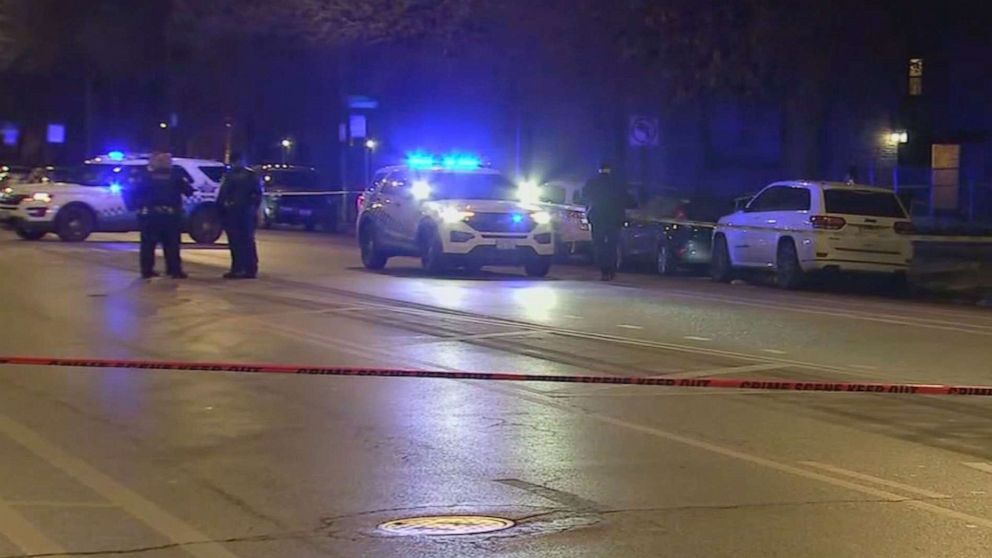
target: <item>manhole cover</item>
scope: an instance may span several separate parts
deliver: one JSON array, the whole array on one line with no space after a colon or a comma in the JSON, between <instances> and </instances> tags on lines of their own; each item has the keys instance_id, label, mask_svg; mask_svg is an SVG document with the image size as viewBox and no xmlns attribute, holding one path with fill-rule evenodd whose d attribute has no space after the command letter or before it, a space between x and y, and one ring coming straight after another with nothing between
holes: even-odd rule
<instances>
[{"instance_id":1,"label":"manhole cover","mask_svg":"<svg viewBox=\"0 0 992 558\"><path fill-rule=\"evenodd\" d=\"M425 535L429 536L448 535L463 535L480 534L504 530L514 526L514 521L496 517L463 515L465 516L432 516L401 519L387 522L380 525L379 529L393 534L410 536Z\"/></svg>"}]
</instances>

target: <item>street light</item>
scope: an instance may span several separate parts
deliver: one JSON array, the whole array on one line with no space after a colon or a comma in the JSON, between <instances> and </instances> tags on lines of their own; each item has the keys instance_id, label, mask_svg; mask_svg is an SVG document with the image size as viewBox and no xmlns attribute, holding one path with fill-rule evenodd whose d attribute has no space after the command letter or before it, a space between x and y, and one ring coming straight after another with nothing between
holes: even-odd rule
<instances>
[{"instance_id":1,"label":"street light","mask_svg":"<svg viewBox=\"0 0 992 558\"><path fill-rule=\"evenodd\" d=\"M374 139L370 138L365 141L365 148L364 183L366 187L370 185L372 170L372 155L379 143Z\"/></svg>"},{"instance_id":2,"label":"street light","mask_svg":"<svg viewBox=\"0 0 992 558\"><path fill-rule=\"evenodd\" d=\"M889 134L889 139L891 143L896 144L904 144L908 142L908 132L904 131L894 131Z\"/></svg>"},{"instance_id":3,"label":"street light","mask_svg":"<svg viewBox=\"0 0 992 558\"><path fill-rule=\"evenodd\" d=\"M368 139L365 143L365 147L369 150L374 150L376 149L378 144L376 140L372 139Z\"/></svg>"},{"instance_id":4,"label":"street light","mask_svg":"<svg viewBox=\"0 0 992 558\"><path fill-rule=\"evenodd\" d=\"M159 123L159 128L164 130L168 128L168 123L167 123L163 121Z\"/></svg>"},{"instance_id":5,"label":"street light","mask_svg":"<svg viewBox=\"0 0 992 558\"><path fill-rule=\"evenodd\" d=\"M281 141L281 145L283 148L283 158L282 163L286 164L288 163L290 151L293 146L293 142L290 138L286 138Z\"/></svg>"}]
</instances>

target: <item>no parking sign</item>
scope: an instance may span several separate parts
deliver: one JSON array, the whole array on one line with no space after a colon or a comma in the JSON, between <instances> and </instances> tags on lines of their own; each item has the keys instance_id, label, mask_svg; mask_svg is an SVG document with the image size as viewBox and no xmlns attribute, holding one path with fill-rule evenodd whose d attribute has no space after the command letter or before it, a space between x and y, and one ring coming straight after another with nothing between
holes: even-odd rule
<instances>
[{"instance_id":1,"label":"no parking sign","mask_svg":"<svg viewBox=\"0 0 992 558\"><path fill-rule=\"evenodd\" d=\"M632 116L630 120L629 139L631 147L657 147L659 144L659 118L643 116Z\"/></svg>"}]
</instances>

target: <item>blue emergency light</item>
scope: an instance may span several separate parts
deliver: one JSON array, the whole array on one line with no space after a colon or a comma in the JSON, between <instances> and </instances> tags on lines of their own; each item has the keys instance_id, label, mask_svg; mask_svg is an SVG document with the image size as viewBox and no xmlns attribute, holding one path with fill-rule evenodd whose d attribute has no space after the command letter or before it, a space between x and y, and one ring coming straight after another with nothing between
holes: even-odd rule
<instances>
[{"instance_id":1,"label":"blue emergency light","mask_svg":"<svg viewBox=\"0 0 992 558\"><path fill-rule=\"evenodd\" d=\"M125 158L125 153L116 149L115 151L110 151L107 155L108 159L112 161L123 161Z\"/></svg>"},{"instance_id":2,"label":"blue emergency light","mask_svg":"<svg viewBox=\"0 0 992 558\"><path fill-rule=\"evenodd\" d=\"M407 156L406 164L410 169L421 170L440 169L452 171L461 171L474 170L483 166L482 160L476 156L461 154L446 155L440 159L432 155L421 152L415 152Z\"/></svg>"}]
</instances>

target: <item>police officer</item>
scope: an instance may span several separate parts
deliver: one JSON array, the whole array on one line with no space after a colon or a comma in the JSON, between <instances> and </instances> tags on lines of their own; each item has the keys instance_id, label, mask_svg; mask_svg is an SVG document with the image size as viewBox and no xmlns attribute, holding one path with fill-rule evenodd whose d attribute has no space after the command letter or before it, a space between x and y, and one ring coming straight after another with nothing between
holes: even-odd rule
<instances>
[{"instance_id":1,"label":"police officer","mask_svg":"<svg viewBox=\"0 0 992 558\"><path fill-rule=\"evenodd\" d=\"M610 165L604 163L600 168L598 174L589 180L584 188L583 194L587 205L587 217L590 224L595 257L601 270L603 281L610 281L615 278L617 270L617 254L620 236L626 217L626 210L631 204L630 196L620 181L615 179Z\"/></svg>"},{"instance_id":2,"label":"police officer","mask_svg":"<svg viewBox=\"0 0 992 558\"><path fill-rule=\"evenodd\" d=\"M231 256L231 270L222 277L229 279L255 279L258 271L258 260L255 235L259 207L262 199L262 190L260 178L255 172L245 166L242 154L231 154L232 168L223 179L217 201L222 213L224 227L227 234Z\"/></svg>"},{"instance_id":3,"label":"police officer","mask_svg":"<svg viewBox=\"0 0 992 558\"><path fill-rule=\"evenodd\" d=\"M194 192L189 181L173 169L171 154L158 152L151 156L147 173L137 179L134 185L134 195L138 211L139 228L141 237L140 250L140 264L142 277L147 279L159 276L155 269L155 250L157 245L162 245L166 263L166 272L171 278L184 279L189 276L183 272L180 251L180 239L183 214L183 196L192 196Z\"/></svg>"}]
</instances>

